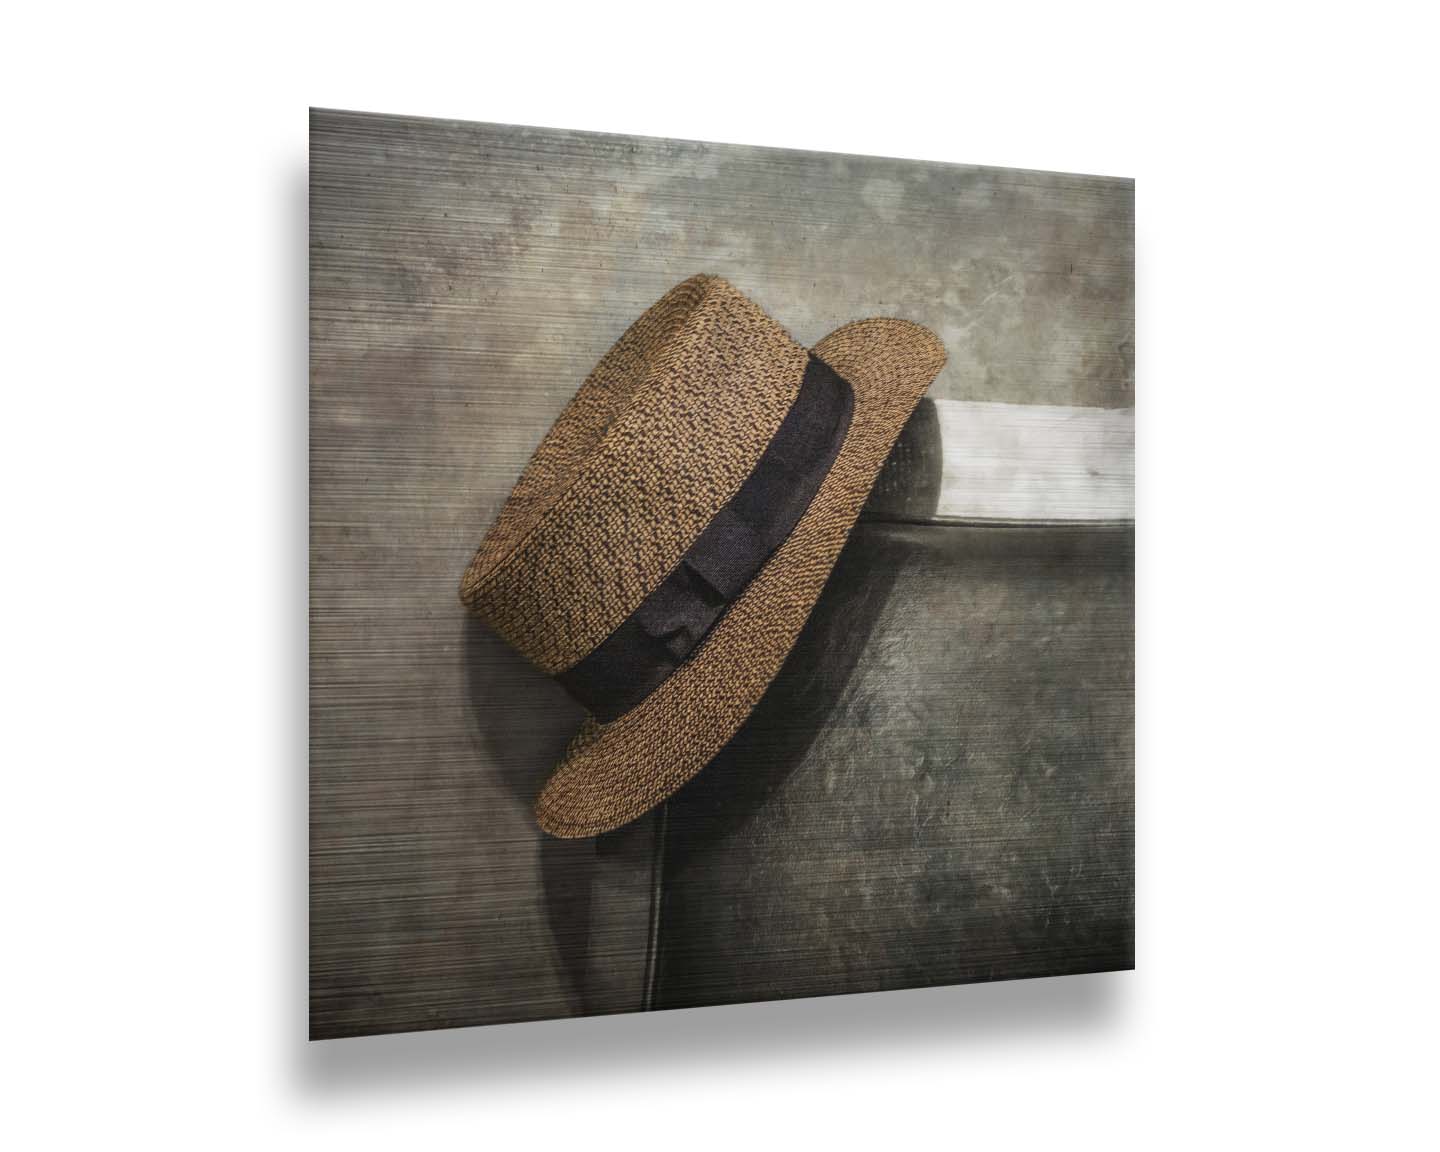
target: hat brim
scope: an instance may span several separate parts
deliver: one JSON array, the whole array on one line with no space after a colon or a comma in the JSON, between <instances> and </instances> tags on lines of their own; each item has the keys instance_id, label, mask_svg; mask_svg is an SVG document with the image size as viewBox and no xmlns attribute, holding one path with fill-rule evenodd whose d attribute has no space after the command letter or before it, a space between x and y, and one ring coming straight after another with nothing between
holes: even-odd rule
<instances>
[{"instance_id":1,"label":"hat brim","mask_svg":"<svg viewBox=\"0 0 1440 1152\"><path fill-rule=\"evenodd\" d=\"M876 317L842 326L815 346L812 352L850 383L855 396L851 424L830 472L795 529L707 635L697 652L639 705L607 724L587 718L540 793L534 810L542 830L561 838L587 837L618 828L657 806L705 768L746 721L781 668L820 595L835 562L902 427L946 361L943 347L932 331L907 321Z\"/></svg>"}]
</instances>

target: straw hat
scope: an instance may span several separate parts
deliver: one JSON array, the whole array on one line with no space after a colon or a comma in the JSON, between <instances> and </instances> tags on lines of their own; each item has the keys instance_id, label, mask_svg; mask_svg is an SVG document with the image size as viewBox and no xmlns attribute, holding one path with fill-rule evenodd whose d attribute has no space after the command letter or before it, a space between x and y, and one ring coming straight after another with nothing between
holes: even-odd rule
<instances>
[{"instance_id":1,"label":"straw hat","mask_svg":"<svg viewBox=\"0 0 1440 1152\"><path fill-rule=\"evenodd\" d=\"M463 576L460 599L508 642L584 704L590 713L538 797L535 813L542 829L558 837L590 836L619 827L658 805L704 768L739 729L786 660L898 434L946 359L936 335L906 320L875 318L846 324L808 351L730 283L704 274L679 284L645 312L607 352L541 442Z\"/></svg>"}]
</instances>

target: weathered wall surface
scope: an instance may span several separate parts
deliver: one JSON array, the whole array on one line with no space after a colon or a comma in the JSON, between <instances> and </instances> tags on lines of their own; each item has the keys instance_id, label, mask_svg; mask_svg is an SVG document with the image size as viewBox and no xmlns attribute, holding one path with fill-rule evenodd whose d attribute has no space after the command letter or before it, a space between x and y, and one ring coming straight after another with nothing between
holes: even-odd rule
<instances>
[{"instance_id":1,"label":"weathered wall surface","mask_svg":"<svg viewBox=\"0 0 1440 1152\"><path fill-rule=\"evenodd\" d=\"M544 840L528 814L531 797L580 717L562 692L462 616L456 594L461 571L535 444L591 366L634 317L676 282L700 270L724 274L806 343L864 314L900 315L933 327L951 355L932 397L1116 408L1133 403L1133 185L1118 180L318 111L311 124L311 1026L316 1037L493 1022L638 1007L646 993L655 862L679 880L679 858L654 852L657 820L594 843ZM1028 616L1008 616L1021 667L1037 668L1048 627L1066 650L1097 634L1110 662L1056 676L1054 711L1032 692L1031 737L1046 750L1045 724L1105 723L1088 745L1105 756L1079 765L1105 788L1107 815L1082 808L1076 826L1107 828L1107 891L1108 943L1089 943L1091 963L1122 963L1127 955L1130 737L1128 559L1078 565L1075 579L1005 594L994 557L947 601L947 564L966 565L963 546L927 545L895 568L905 589L942 626L951 612L957 644L987 633L982 614L1006 603L1032 605ZM1023 762L1015 796L1034 786L1044 826L1060 836L1063 793ZM694 951L671 939L671 989L697 987ZM978 798L1005 789L998 759L984 780L954 781ZM973 837L981 809L929 828ZM800 790L825 743L787 777ZM936 974L961 979L978 970L955 961ZM1054 894L1024 924L1056 916ZM852 966L844 986L880 986ZM1085 713L1083 695L1098 691L1103 708Z\"/></svg>"}]
</instances>

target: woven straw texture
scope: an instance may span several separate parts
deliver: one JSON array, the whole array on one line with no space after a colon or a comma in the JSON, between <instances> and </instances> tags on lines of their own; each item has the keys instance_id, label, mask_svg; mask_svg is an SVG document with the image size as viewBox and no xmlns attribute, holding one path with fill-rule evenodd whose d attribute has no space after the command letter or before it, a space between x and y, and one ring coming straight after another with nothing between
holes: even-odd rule
<instances>
[{"instance_id":1,"label":"woven straw texture","mask_svg":"<svg viewBox=\"0 0 1440 1152\"><path fill-rule=\"evenodd\" d=\"M943 347L928 330L904 321L877 319L847 325L818 344L814 352L850 382L856 394L855 415L839 457L812 504L791 535L707 637L699 651L643 703L609 725L587 720L541 793L536 810L541 827L555 836L570 837L593 835L623 825L663 801L707 765L743 723L781 667L811 611L897 434L945 361Z\"/></svg>"},{"instance_id":2,"label":"woven straw texture","mask_svg":"<svg viewBox=\"0 0 1440 1152\"><path fill-rule=\"evenodd\" d=\"M806 350L727 281L703 274L683 282L647 310L606 354L542 441L464 576L461 600L547 674L557 674L581 660L627 618L673 567L752 470L798 393L808 359Z\"/></svg>"},{"instance_id":3,"label":"woven straw texture","mask_svg":"<svg viewBox=\"0 0 1440 1152\"><path fill-rule=\"evenodd\" d=\"M800 388L808 353L723 279L701 275L678 286L644 314L609 351L543 441L463 578L461 598L521 652L552 675L582 659L659 584L752 469ZM536 816L543 830L560 837L590 836L619 827L652 809L700 771L739 729L779 670L816 602L881 467L911 411L945 363L944 348L930 330L901 319L868 319L841 327L813 349L854 389L854 414L839 455L801 521L689 659L641 704L608 725L588 718L537 799Z\"/></svg>"}]
</instances>

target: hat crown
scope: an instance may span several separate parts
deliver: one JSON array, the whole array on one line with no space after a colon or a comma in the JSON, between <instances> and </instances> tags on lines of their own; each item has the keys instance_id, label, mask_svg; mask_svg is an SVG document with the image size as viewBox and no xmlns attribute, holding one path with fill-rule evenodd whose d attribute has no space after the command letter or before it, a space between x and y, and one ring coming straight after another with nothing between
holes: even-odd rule
<instances>
[{"instance_id":1,"label":"hat crown","mask_svg":"<svg viewBox=\"0 0 1440 1152\"><path fill-rule=\"evenodd\" d=\"M507 641L550 675L559 673L582 659L623 622L670 571L749 475L796 397L808 363L808 351L727 281L702 274L675 287L637 319L600 361L539 445L465 574L461 597Z\"/></svg>"}]
</instances>

